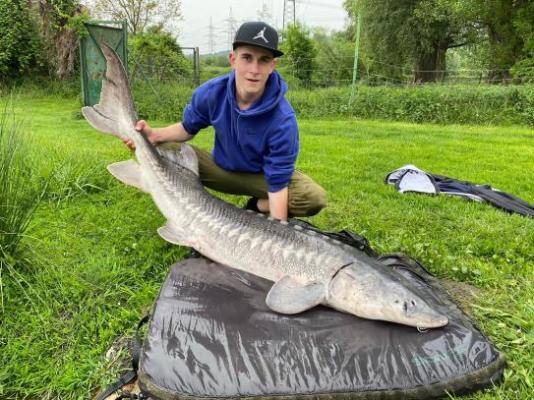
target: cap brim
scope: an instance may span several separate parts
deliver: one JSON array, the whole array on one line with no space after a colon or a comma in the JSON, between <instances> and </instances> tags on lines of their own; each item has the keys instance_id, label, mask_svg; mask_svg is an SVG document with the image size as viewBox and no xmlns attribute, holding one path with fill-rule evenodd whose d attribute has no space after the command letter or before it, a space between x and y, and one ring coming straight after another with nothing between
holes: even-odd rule
<instances>
[{"instance_id":1,"label":"cap brim","mask_svg":"<svg viewBox=\"0 0 534 400\"><path fill-rule=\"evenodd\" d=\"M283 56L284 54L282 51L265 46L263 46L255 42L239 41L233 43L233 49L235 50L236 47L240 45L245 45L249 46L258 47L267 50L272 53L275 58Z\"/></svg>"}]
</instances>

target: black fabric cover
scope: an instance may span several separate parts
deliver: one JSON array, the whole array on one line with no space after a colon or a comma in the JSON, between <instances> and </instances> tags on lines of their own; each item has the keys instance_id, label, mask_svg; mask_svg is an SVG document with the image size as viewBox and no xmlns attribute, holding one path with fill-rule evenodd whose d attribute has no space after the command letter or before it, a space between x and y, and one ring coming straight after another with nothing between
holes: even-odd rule
<instances>
[{"instance_id":1,"label":"black fabric cover","mask_svg":"<svg viewBox=\"0 0 534 400\"><path fill-rule=\"evenodd\" d=\"M365 320L324 307L317 307L297 316L283 316L270 311L265 304L265 297L273 282L217 264L203 258L188 259L173 266L156 302L141 356L139 371L139 386L154 399L251 398L364 398L377 399L426 398L442 396L447 392L463 393L490 385L501 380L505 362L502 356L464 313L451 301L439 282L417 263L404 256L392 255L379 258L415 283L421 296L449 317L450 323L445 328L420 332L415 328L384 322Z\"/></svg>"},{"instance_id":2,"label":"black fabric cover","mask_svg":"<svg viewBox=\"0 0 534 400\"><path fill-rule=\"evenodd\" d=\"M462 181L444 176L436 175L432 175L436 181L441 192L446 194L452 192L470 194L478 197L498 208L511 213L516 213L525 216L534 217L534 206L519 198L511 194L497 190L488 185L479 185L466 181Z\"/></svg>"},{"instance_id":3,"label":"black fabric cover","mask_svg":"<svg viewBox=\"0 0 534 400\"><path fill-rule=\"evenodd\" d=\"M534 217L534 206L519 198L513 195L493 188L487 184L477 184L427 172L420 169L410 164L389 173L385 179L386 183L395 185L396 189L401 192L411 192L430 193L427 189L418 188L418 182L408 182L409 189L402 190L403 181L412 180L414 176L419 176L423 175L429 178L435 187L434 195L439 193L447 195L460 196L475 201L486 202L498 208L511 213L516 213L525 216Z\"/></svg>"}]
</instances>

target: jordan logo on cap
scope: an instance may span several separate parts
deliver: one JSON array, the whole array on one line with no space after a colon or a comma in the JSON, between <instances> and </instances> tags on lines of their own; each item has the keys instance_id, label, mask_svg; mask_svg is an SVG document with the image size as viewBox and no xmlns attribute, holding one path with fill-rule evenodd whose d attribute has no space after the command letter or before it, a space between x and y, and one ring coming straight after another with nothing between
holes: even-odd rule
<instances>
[{"instance_id":1,"label":"jordan logo on cap","mask_svg":"<svg viewBox=\"0 0 534 400\"><path fill-rule=\"evenodd\" d=\"M261 38L262 39L266 42L264 43L269 43L269 41L264 37L266 28L265 26L261 31L257 33L257 35L253 37L253 40Z\"/></svg>"}]
</instances>

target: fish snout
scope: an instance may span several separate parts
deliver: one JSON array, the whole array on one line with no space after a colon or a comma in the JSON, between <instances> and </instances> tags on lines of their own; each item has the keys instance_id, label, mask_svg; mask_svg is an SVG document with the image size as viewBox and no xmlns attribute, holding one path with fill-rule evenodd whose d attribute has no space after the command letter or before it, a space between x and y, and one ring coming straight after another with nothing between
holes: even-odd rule
<instances>
[{"instance_id":1,"label":"fish snout","mask_svg":"<svg viewBox=\"0 0 534 400\"><path fill-rule=\"evenodd\" d=\"M403 316L399 318L404 320L406 325L414 326L419 329L426 329L443 327L448 324L448 318L431 308L427 302L420 298L410 296L410 297L394 301L397 305L401 304Z\"/></svg>"}]
</instances>

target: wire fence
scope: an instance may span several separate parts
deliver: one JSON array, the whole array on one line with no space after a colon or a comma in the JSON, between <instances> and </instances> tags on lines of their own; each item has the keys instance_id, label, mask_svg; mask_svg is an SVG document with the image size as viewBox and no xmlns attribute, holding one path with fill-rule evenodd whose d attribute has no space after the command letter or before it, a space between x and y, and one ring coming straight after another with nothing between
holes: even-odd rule
<instances>
[{"instance_id":1,"label":"wire fence","mask_svg":"<svg viewBox=\"0 0 534 400\"><path fill-rule=\"evenodd\" d=\"M178 71L169 67L168 65L163 65L159 64L157 65L144 63L134 62L132 67L130 67L130 78L132 82L142 81L148 83L172 83L184 85L195 85L194 70L182 70Z\"/></svg>"},{"instance_id":2,"label":"wire fence","mask_svg":"<svg viewBox=\"0 0 534 400\"><path fill-rule=\"evenodd\" d=\"M431 82L441 84L485 84L489 83L516 84L534 83L534 66L522 68L521 75L514 75L510 69L470 68L452 68L433 70L414 69L404 65L397 65L373 59L364 59L359 63L356 75L356 83L374 86L404 86ZM353 56L341 55L319 56L311 58L293 58L286 56L278 62L278 69L290 85L297 87L346 87L351 85L353 81ZM178 68L174 65L160 61L156 64L144 63L133 61L131 69L132 80L140 79L146 82L153 82L183 85L196 86L194 65L190 58L185 58L189 61L182 68ZM224 56L200 58L200 83L204 82L212 78L229 72L231 69Z\"/></svg>"}]
</instances>

